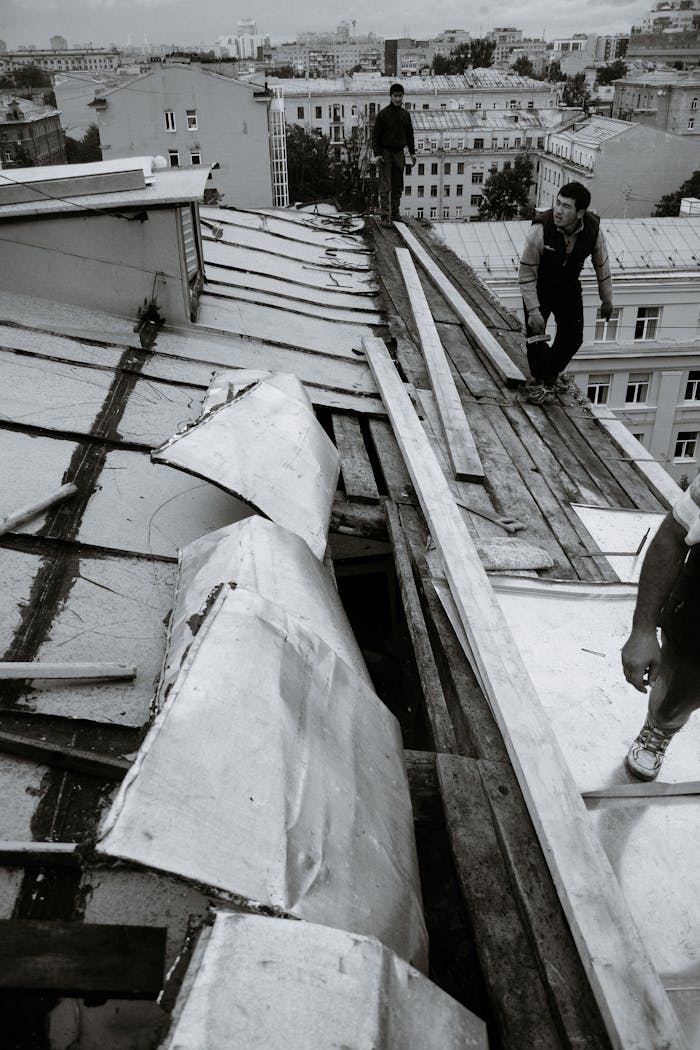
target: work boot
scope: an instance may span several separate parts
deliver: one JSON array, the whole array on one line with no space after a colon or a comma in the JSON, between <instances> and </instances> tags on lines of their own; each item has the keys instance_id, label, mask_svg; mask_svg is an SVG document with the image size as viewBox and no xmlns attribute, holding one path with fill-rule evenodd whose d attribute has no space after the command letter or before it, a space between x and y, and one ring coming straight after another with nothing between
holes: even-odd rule
<instances>
[{"instance_id":1,"label":"work boot","mask_svg":"<svg viewBox=\"0 0 700 1050\"><path fill-rule=\"evenodd\" d=\"M675 734L678 730L665 730L658 727L647 717L642 729L630 747L626 757L626 764L629 771L640 780L650 781L656 778L661 768L667 747Z\"/></svg>"},{"instance_id":2,"label":"work boot","mask_svg":"<svg viewBox=\"0 0 700 1050\"><path fill-rule=\"evenodd\" d=\"M526 390L525 394L527 401L533 404L541 405L551 403L554 399L554 391L552 387L539 380L532 379L526 386Z\"/></svg>"}]
</instances>

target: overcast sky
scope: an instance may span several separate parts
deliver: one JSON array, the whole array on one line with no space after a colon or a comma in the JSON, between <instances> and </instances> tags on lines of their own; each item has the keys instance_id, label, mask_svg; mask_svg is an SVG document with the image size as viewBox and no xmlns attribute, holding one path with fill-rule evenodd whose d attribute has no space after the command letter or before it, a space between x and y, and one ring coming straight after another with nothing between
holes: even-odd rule
<instances>
[{"instance_id":1,"label":"overcast sky","mask_svg":"<svg viewBox=\"0 0 700 1050\"><path fill-rule=\"evenodd\" d=\"M225 0L41 0L0 0L0 36L10 48L29 43L48 48L51 35L63 35L70 44L92 42L94 46L143 42L145 36L153 43L212 44L219 35L235 34L237 19L255 17L260 33L270 36L273 41L292 40L299 30L332 31L340 20L355 21L357 35L372 32L382 36L429 37L446 28L463 28L478 37L497 25L521 27L527 35L550 38L581 32L604 34L628 31L631 25L639 24L653 0L531 0L526 8L520 0L505 0L497 5L478 1L472 8L457 0L434 0L420 3L403 0L322 0L305 0L291 4L286 0L242 0L241 5Z\"/></svg>"}]
</instances>

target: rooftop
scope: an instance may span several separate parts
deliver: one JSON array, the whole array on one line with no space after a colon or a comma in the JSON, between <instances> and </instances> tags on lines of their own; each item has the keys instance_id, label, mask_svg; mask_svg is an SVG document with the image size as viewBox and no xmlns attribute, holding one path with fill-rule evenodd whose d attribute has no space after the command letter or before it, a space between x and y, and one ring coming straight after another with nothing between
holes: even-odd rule
<instances>
[{"instance_id":1,"label":"rooftop","mask_svg":"<svg viewBox=\"0 0 700 1050\"><path fill-rule=\"evenodd\" d=\"M483 89L529 91L536 93L552 90L552 86L533 79L489 68L473 70L462 75L414 76L403 78L402 82L406 97L416 94L448 95L452 92L462 94L468 91ZM352 77L327 79L321 78L304 79L268 77L267 82L270 87L282 87L285 95L294 96L299 95L355 93L362 94L385 95L388 103L390 85L396 81L397 77L380 77L357 74Z\"/></svg>"}]
</instances>

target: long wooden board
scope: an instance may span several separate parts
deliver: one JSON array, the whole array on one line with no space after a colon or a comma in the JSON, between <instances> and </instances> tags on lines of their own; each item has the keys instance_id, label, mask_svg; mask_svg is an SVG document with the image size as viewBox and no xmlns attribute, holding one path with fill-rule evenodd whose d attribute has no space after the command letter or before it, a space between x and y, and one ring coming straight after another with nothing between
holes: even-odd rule
<instances>
[{"instance_id":1,"label":"long wooden board","mask_svg":"<svg viewBox=\"0 0 700 1050\"><path fill-rule=\"evenodd\" d=\"M407 227L402 223L398 222L393 225L430 278L440 290L457 314L470 335L475 339L503 380L510 384L524 384L526 379L522 372L511 360L489 330L450 281L433 261L429 254Z\"/></svg>"},{"instance_id":2,"label":"long wooden board","mask_svg":"<svg viewBox=\"0 0 700 1050\"><path fill-rule=\"evenodd\" d=\"M445 436L451 464L457 480L477 481L484 479L484 469L461 402L448 360L441 342L417 272L408 249L396 248L396 254L409 298L436 400L440 420Z\"/></svg>"},{"instance_id":3,"label":"long wooden board","mask_svg":"<svg viewBox=\"0 0 700 1050\"><path fill-rule=\"evenodd\" d=\"M162 986L167 928L163 927L130 926L35 920L1 920L0 925L0 989L55 991L65 995L83 995L95 993L114 998L136 998L155 999Z\"/></svg>"},{"instance_id":4,"label":"long wooden board","mask_svg":"<svg viewBox=\"0 0 700 1050\"><path fill-rule=\"evenodd\" d=\"M592 411L606 429L616 447L624 454L629 456L633 466L645 479L656 496L671 507L683 492L668 473L634 437L624 423L617 419L612 411L608 407L593 406Z\"/></svg>"},{"instance_id":5,"label":"long wooden board","mask_svg":"<svg viewBox=\"0 0 700 1050\"><path fill-rule=\"evenodd\" d=\"M646 1050L650 1047L688 1050L686 1039L637 928L563 756L451 492L384 344L377 338L365 338L362 345L381 392L436 547L443 560L450 589L482 681L500 729L612 1043L616 1050Z\"/></svg>"}]
</instances>

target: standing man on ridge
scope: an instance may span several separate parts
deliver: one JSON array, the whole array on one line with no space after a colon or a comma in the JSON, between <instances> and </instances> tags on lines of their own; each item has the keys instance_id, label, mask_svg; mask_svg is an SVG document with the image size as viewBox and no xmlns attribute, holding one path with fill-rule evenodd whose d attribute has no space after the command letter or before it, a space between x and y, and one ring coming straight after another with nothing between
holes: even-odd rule
<instances>
[{"instance_id":1,"label":"standing man on ridge","mask_svg":"<svg viewBox=\"0 0 700 1050\"><path fill-rule=\"evenodd\" d=\"M415 148L413 128L410 115L403 108L404 90L401 84L395 83L390 86L390 104L379 111L375 121L372 136L372 161L379 165L379 195L382 227L390 227L392 222L400 219L400 201L403 190L403 174L406 161L405 150L410 155L411 164L415 164Z\"/></svg>"},{"instance_id":2,"label":"standing man on ridge","mask_svg":"<svg viewBox=\"0 0 700 1050\"><path fill-rule=\"evenodd\" d=\"M583 341L583 304L579 277L585 260L590 256L595 269L601 303L600 314L607 322L613 313L612 286L607 248L599 217L587 211L591 200L590 191L580 182L570 182L561 187L552 208L536 215L528 233L519 268L519 282L523 301L528 346L527 355L532 378L528 384L526 396L531 403L540 404L551 402L555 394L569 387L563 372ZM550 348L544 336L547 321L552 314L556 323L556 335Z\"/></svg>"}]
</instances>

